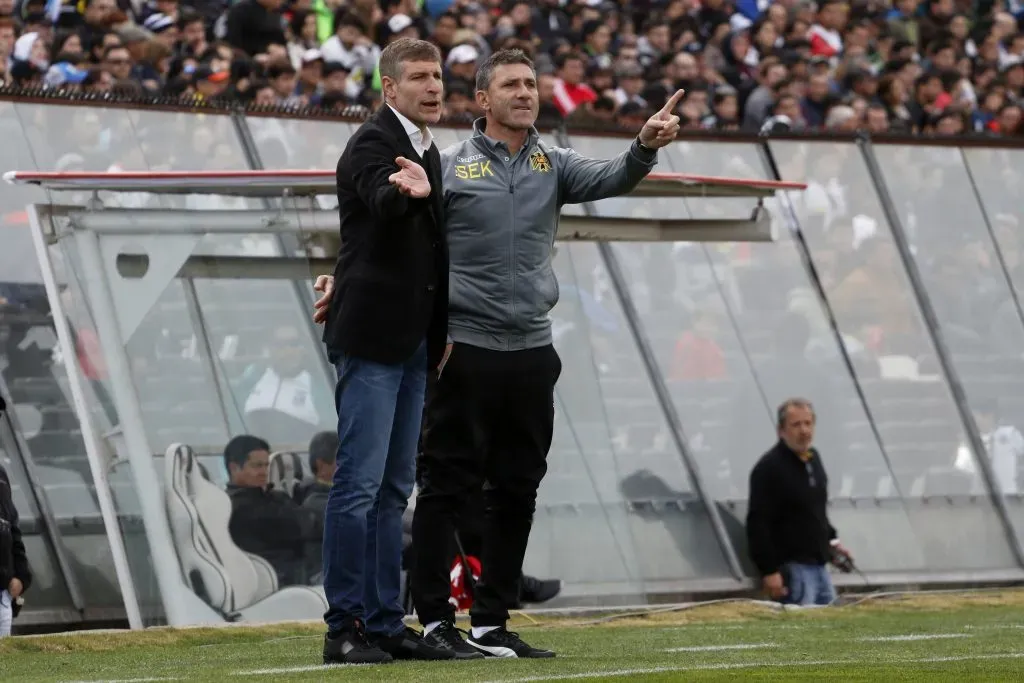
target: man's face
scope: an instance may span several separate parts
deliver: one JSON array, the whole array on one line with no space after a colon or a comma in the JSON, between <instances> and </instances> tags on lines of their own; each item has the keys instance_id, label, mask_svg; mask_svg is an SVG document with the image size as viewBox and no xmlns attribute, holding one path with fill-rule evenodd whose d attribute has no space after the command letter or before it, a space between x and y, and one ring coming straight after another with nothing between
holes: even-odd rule
<instances>
[{"instance_id":1,"label":"man's face","mask_svg":"<svg viewBox=\"0 0 1024 683\"><path fill-rule=\"evenodd\" d=\"M588 42L597 54L603 54L607 51L611 41L611 31L606 25L602 25L589 36Z\"/></svg>"},{"instance_id":2,"label":"man's face","mask_svg":"<svg viewBox=\"0 0 1024 683\"><path fill-rule=\"evenodd\" d=\"M303 64L300 73L300 78L303 83L314 87L319 83L322 78L323 66L323 62L319 60L314 60Z\"/></svg>"},{"instance_id":3,"label":"man's face","mask_svg":"<svg viewBox=\"0 0 1024 683\"><path fill-rule=\"evenodd\" d=\"M288 72L279 75L270 82L272 86L279 97L286 98L290 96L295 92L298 77L296 73Z\"/></svg>"},{"instance_id":4,"label":"man's face","mask_svg":"<svg viewBox=\"0 0 1024 683\"><path fill-rule=\"evenodd\" d=\"M676 81L693 80L699 76L699 68L696 59L691 55L687 53L680 53L675 56L671 64L671 78Z\"/></svg>"},{"instance_id":5,"label":"man's face","mask_svg":"<svg viewBox=\"0 0 1024 683\"><path fill-rule=\"evenodd\" d=\"M93 0L86 9L84 17L86 23L95 26L100 26L109 14L117 8L115 0Z\"/></svg>"},{"instance_id":6,"label":"man's face","mask_svg":"<svg viewBox=\"0 0 1024 683\"><path fill-rule=\"evenodd\" d=\"M454 34L458 27L454 17L448 16L443 16L437 22L433 35L436 42L442 46L450 46L453 40Z\"/></svg>"},{"instance_id":7,"label":"man's face","mask_svg":"<svg viewBox=\"0 0 1024 683\"><path fill-rule=\"evenodd\" d=\"M817 74L810 78L807 95L809 99L816 102L821 102L826 98L829 92L829 81L827 75Z\"/></svg>"},{"instance_id":8,"label":"man's face","mask_svg":"<svg viewBox=\"0 0 1024 683\"><path fill-rule=\"evenodd\" d=\"M552 102L554 98L555 78L549 74L543 74L538 77L538 98L540 102Z\"/></svg>"},{"instance_id":9,"label":"man's face","mask_svg":"<svg viewBox=\"0 0 1024 683\"><path fill-rule=\"evenodd\" d=\"M536 76L531 68L524 64L498 65L494 71L490 85L486 92L478 90L477 97L478 103L485 112L489 112L498 123L512 130L527 130L535 124L539 111L539 94Z\"/></svg>"},{"instance_id":10,"label":"man's face","mask_svg":"<svg viewBox=\"0 0 1024 683\"><path fill-rule=\"evenodd\" d=\"M876 107L872 107L867 110L866 115L866 121L869 131L873 133L882 133L888 131L889 127L887 113L885 109Z\"/></svg>"},{"instance_id":11,"label":"man's face","mask_svg":"<svg viewBox=\"0 0 1024 683\"><path fill-rule=\"evenodd\" d=\"M450 115L459 115L467 112L471 103L470 98L460 92L449 95L445 105L446 113Z\"/></svg>"},{"instance_id":12,"label":"man's face","mask_svg":"<svg viewBox=\"0 0 1024 683\"><path fill-rule=\"evenodd\" d=\"M194 48L205 44L205 29L202 21L192 21L185 26L183 30L183 39L186 44Z\"/></svg>"},{"instance_id":13,"label":"man's face","mask_svg":"<svg viewBox=\"0 0 1024 683\"><path fill-rule=\"evenodd\" d=\"M303 354L304 350L301 340L299 331L293 327L283 327L276 331L272 344L272 364L274 369L281 377L290 378L298 374L303 369Z\"/></svg>"},{"instance_id":14,"label":"man's face","mask_svg":"<svg viewBox=\"0 0 1024 683\"><path fill-rule=\"evenodd\" d=\"M449 66L452 75L472 83L476 75L477 65L476 60L469 62L460 62L452 63L450 67Z\"/></svg>"},{"instance_id":15,"label":"man's face","mask_svg":"<svg viewBox=\"0 0 1024 683\"><path fill-rule=\"evenodd\" d=\"M265 450L250 451L246 463L240 467L234 463L229 464L231 483L239 487L256 488L266 488L269 482L269 461L270 453Z\"/></svg>"},{"instance_id":16,"label":"man's face","mask_svg":"<svg viewBox=\"0 0 1024 683\"><path fill-rule=\"evenodd\" d=\"M386 76L382 77L382 89L387 100L394 104L395 108L412 121L419 125L436 124L439 120L443 110L443 88L441 67L438 62L428 61L411 61L400 64L400 74L397 81Z\"/></svg>"},{"instance_id":17,"label":"man's face","mask_svg":"<svg viewBox=\"0 0 1024 683\"><path fill-rule=\"evenodd\" d=\"M131 70L131 65L130 54L126 48L122 47L109 51L104 62L104 66L116 80L126 79L130 76Z\"/></svg>"},{"instance_id":18,"label":"man's face","mask_svg":"<svg viewBox=\"0 0 1024 683\"><path fill-rule=\"evenodd\" d=\"M0 56L9 57L13 52L13 50L16 40L15 32L13 27L4 27L0 29Z\"/></svg>"},{"instance_id":19,"label":"man's face","mask_svg":"<svg viewBox=\"0 0 1024 683\"><path fill-rule=\"evenodd\" d=\"M560 73L562 79L567 83L571 85L579 84L582 80L584 75L584 68L583 61L577 58L570 58L565 61Z\"/></svg>"},{"instance_id":20,"label":"man's face","mask_svg":"<svg viewBox=\"0 0 1024 683\"><path fill-rule=\"evenodd\" d=\"M786 412L783 425L779 430L779 436L790 449L797 453L804 453L808 451L813 441L815 426L815 417L812 410L805 406L790 406Z\"/></svg>"},{"instance_id":21,"label":"man's face","mask_svg":"<svg viewBox=\"0 0 1024 683\"><path fill-rule=\"evenodd\" d=\"M348 75L345 71L338 70L332 72L325 78L323 83L325 91L329 92L340 93L345 91Z\"/></svg>"},{"instance_id":22,"label":"man's face","mask_svg":"<svg viewBox=\"0 0 1024 683\"><path fill-rule=\"evenodd\" d=\"M362 32L356 27L350 25L346 25L341 27L338 33L339 38L343 45L350 47L362 38Z\"/></svg>"},{"instance_id":23,"label":"man's face","mask_svg":"<svg viewBox=\"0 0 1024 683\"><path fill-rule=\"evenodd\" d=\"M646 35L648 41L654 48L663 53L668 51L670 47L670 33L668 25L658 25L651 28Z\"/></svg>"},{"instance_id":24,"label":"man's face","mask_svg":"<svg viewBox=\"0 0 1024 683\"><path fill-rule=\"evenodd\" d=\"M327 483L332 482L336 468L336 461L316 460L316 470L314 474L317 480Z\"/></svg>"},{"instance_id":25,"label":"man's face","mask_svg":"<svg viewBox=\"0 0 1024 683\"><path fill-rule=\"evenodd\" d=\"M640 94L644 88L645 82L642 77L633 77L631 76L620 80L620 85L626 94L632 97Z\"/></svg>"}]
</instances>

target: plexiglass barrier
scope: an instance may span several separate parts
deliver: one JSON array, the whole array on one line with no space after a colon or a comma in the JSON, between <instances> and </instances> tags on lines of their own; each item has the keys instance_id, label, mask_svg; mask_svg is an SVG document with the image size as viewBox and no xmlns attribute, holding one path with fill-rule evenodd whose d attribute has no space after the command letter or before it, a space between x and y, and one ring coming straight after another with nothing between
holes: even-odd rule
<instances>
[{"instance_id":1,"label":"plexiglass barrier","mask_svg":"<svg viewBox=\"0 0 1024 683\"><path fill-rule=\"evenodd\" d=\"M658 170L753 178L780 178L808 181L809 189L770 200L780 239L764 244L704 243L559 243L554 261L562 296L552 315L564 370L556 392L556 431L527 559L527 573L564 580L563 603L647 600L666 593L744 587L730 567L730 552L748 569L743 531L749 468L775 439L775 406L793 394L813 400L819 417L817 441L829 472L832 520L868 575L882 581L973 580L1019 573L1007 530L978 471L979 456L989 458L1014 529L1023 524L1021 390L1024 357L1022 211L1013 197L1024 176L1024 150L874 145L882 177L873 179L857 144L820 141L720 142L686 140L661 153ZM79 421L87 416L100 435L105 471L145 623L166 621L166 586L193 594L195 613L208 620L294 616L283 603L301 604L317 619L318 597L275 602L274 593L318 582L315 512L293 500L275 500L292 544L268 549L234 533L223 448L234 435L251 434L267 440L272 451L294 453L298 471L270 474L289 496L312 481L307 445L315 432L334 429L333 381L309 313L314 265L271 276L258 264L296 255L294 235L206 234L188 243L138 236L99 249L139 423L137 437L128 440L97 329L95 254L82 254L76 237L56 239L48 248L73 344L70 355L59 345L24 213L27 204L83 204L89 196L0 185L0 298L35 318L4 317L2 371L28 446L5 457L30 458L32 467L11 466L18 492L35 484L56 522L41 525L35 499L23 496L34 562L55 579L45 609L70 601L69 578L88 609L116 606L122 602ZM0 102L0 125L11 132L8 170L200 170L332 168L356 123L212 115ZM616 199L564 210L571 215L714 218L750 211L754 199ZM107 208L252 209L278 206L277 201L100 193ZM256 568L213 570L200 552L187 547L184 515L195 510L216 522L216 541ZM160 287L141 280L173 251L180 258L213 255L251 258L246 269L165 272ZM939 327L928 328L893 240L894 230L905 232ZM628 147L628 137L550 136L588 156L609 157ZM159 491L138 491L140 479L121 451L144 444ZM960 412L934 344L942 339L970 404ZM163 535L154 536L142 510L156 496L166 519ZM171 571L154 564L153 539L169 539L174 549ZM973 453L963 415L974 419L989 452ZM68 387L68 368L79 374L87 401L77 406ZM875 188L884 183L900 223L892 226ZM441 128L434 135L445 146L470 131ZM169 464L164 452L175 443L188 445L195 457L179 452ZM69 561L59 567L48 547L66 549ZM59 219L46 228L66 236L72 232ZM313 256L333 257L329 240ZM331 209L333 197L319 197L319 208ZM215 575L232 585L231 602Z\"/></svg>"}]
</instances>

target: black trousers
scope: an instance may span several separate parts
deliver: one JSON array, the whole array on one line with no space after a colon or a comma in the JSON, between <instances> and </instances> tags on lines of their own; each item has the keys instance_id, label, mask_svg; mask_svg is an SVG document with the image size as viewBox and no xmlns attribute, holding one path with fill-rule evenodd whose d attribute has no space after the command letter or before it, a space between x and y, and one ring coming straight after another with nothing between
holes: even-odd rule
<instances>
[{"instance_id":1,"label":"black trousers","mask_svg":"<svg viewBox=\"0 0 1024 683\"><path fill-rule=\"evenodd\" d=\"M441 377L428 391L421 452L417 470L419 488L413 522L413 601L422 624L454 618L454 609L448 601L450 594L449 576L455 520L473 494L483 489L486 509L483 527L482 576L476 586L470 620L474 626L502 626L509 620L509 608L517 604L521 571L534 514L537 490L547 469L547 455L552 441L554 414L554 387L561 371L561 361L552 345L521 351L493 351L457 343Z\"/></svg>"}]
</instances>

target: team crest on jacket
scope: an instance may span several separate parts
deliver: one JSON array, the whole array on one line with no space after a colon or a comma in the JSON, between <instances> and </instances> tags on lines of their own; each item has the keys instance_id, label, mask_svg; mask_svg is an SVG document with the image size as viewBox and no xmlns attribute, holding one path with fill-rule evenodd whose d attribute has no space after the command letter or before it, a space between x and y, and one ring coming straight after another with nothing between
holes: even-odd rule
<instances>
[{"instance_id":1,"label":"team crest on jacket","mask_svg":"<svg viewBox=\"0 0 1024 683\"><path fill-rule=\"evenodd\" d=\"M551 170L551 165L549 160L543 152L538 151L529 156L530 167L532 171L546 173Z\"/></svg>"}]
</instances>

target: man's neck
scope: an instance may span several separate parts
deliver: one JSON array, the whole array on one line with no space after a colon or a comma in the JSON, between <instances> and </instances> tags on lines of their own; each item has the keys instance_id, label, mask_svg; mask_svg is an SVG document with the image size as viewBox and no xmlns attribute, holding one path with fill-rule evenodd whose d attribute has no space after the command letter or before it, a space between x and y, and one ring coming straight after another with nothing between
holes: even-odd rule
<instances>
[{"instance_id":1,"label":"man's neck","mask_svg":"<svg viewBox=\"0 0 1024 683\"><path fill-rule=\"evenodd\" d=\"M486 124L485 135L493 140L505 143L512 155L515 155L524 145L529 135L529 130L510 129L500 124L490 117L486 117Z\"/></svg>"},{"instance_id":2,"label":"man's neck","mask_svg":"<svg viewBox=\"0 0 1024 683\"><path fill-rule=\"evenodd\" d=\"M397 106L392 102L385 99L385 103L392 108L393 111L401 114L404 116L417 127L420 132L425 135L427 127L425 123L420 122L416 121L399 110Z\"/></svg>"}]
</instances>

